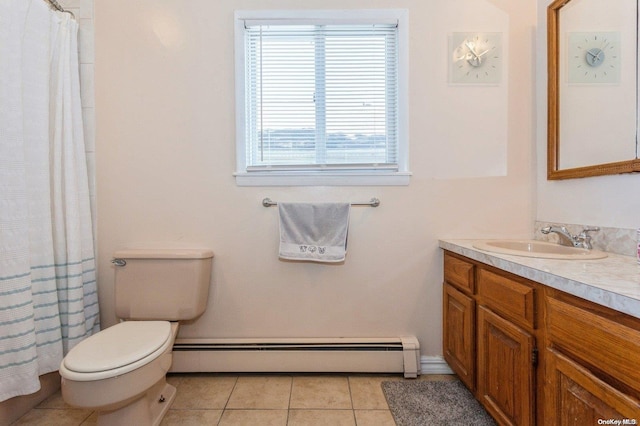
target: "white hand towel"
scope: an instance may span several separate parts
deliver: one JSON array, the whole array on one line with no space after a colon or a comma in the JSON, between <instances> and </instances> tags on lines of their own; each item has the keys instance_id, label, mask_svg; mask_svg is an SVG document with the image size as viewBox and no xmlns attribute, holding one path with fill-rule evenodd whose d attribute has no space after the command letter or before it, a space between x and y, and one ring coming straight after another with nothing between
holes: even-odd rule
<instances>
[{"instance_id":1,"label":"white hand towel","mask_svg":"<svg viewBox=\"0 0 640 426\"><path fill-rule=\"evenodd\" d=\"M345 261L350 209L350 203L279 203L280 231L280 238L279 257L283 259L333 263Z\"/></svg>"}]
</instances>

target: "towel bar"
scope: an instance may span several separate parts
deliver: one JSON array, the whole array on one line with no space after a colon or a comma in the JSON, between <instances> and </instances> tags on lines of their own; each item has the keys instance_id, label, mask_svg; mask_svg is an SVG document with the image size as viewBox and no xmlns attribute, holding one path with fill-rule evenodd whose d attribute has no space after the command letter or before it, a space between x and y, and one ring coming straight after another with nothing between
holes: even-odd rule
<instances>
[{"instance_id":1,"label":"towel bar","mask_svg":"<svg viewBox=\"0 0 640 426\"><path fill-rule=\"evenodd\" d=\"M374 197L368 202L363 202L349 203L353 206L364 206L377 207L381 204L379 199ZM277 202L273 201L269 198L264 198L262 201L262 205L265 207L269 207L276 206Z\"/></svg>"}]
</instances>

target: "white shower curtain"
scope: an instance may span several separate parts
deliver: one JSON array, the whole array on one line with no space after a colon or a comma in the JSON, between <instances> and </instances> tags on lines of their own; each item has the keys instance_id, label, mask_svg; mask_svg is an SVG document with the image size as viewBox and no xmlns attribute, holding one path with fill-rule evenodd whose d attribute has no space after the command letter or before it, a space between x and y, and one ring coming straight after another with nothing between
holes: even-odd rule
<instances>
[{"instance_id":1,"label":"white shower curtain","mask_svg":"<svg viewBox=\"0 0 640 426\"><path fill-rule=\"evenodd\" d=\"M99 317L89 194L81 113L77 43L78 26L68 13L53 12L43 0L0 0L0 401L19 395L31 394L39 389L39 375L58 370L60 362L69 349L99 329Z\"/></svg>"}]
</instances>

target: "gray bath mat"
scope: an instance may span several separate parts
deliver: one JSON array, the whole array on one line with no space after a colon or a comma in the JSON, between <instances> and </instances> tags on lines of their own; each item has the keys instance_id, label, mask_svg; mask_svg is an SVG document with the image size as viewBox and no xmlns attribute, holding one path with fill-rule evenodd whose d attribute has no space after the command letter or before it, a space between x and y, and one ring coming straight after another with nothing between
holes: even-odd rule
<instances>
[{"instance_id":1,"label":"gray bath mat","mask_svg":"<svg viewBox=\"0 0 640 426\"><path fill-rule=\"evenodd\" d=\"M491 426L496 424L471 393L460 381L408 381L386 381L382 383L382 388L397 426L448 426L456 424L462 425Z\"/></svg>"}]
</instances>

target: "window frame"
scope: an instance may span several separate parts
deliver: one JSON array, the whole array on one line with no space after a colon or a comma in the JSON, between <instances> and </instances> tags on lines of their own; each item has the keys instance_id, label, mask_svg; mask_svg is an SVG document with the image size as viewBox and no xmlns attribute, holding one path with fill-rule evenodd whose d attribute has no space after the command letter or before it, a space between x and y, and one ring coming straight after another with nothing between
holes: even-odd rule
<instances>
[{"instance_id":1,"label":"window frame","mask_svg":"<svg viewBox=\"0 0 640 426\"><path fill-rule=\"evenodd\" d=\"M410 174L408 167L408 129L409 125L408 108L408 11L404 9L361 9L359 10L237 10L234 17L235 31L235 86L236 108L236 171L234 175L238 186L309 186L320 185L337 186L360 185L374 186L393 185L409 185ZM397 107L398 121L397 170L351 169L339 169L323 170L319 168L288 170L277 168L273 170L248 171L246 162L247 146L245 138L246 115L245 92L245 69L246 65L245 46L245 23L249 20L256 20L292 22L322 21L326 23L362 24L366 23L398 22L398 103Z\"/></svg>"}]
</instances>

